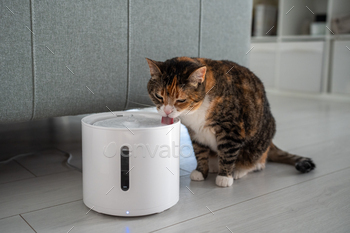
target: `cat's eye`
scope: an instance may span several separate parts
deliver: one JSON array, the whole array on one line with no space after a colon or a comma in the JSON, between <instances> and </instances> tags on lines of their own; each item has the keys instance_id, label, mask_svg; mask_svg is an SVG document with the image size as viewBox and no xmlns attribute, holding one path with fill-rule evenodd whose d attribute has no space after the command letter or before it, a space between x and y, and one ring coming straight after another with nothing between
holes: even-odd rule
<instances>
[{"instance_id":1,"label":"cat's eye","mask_svg":"<svg viewBox=\"0 0 350 233\"><path fill-rule=\"evenodd\" d=\"M163 100L163 98L156 93L155 94L156 98L161 99L159 100Z\"/></svg>"},{"instance_id":2,"label":"cat's eye","mask_svg":"<svg viewBox=\"0 0 350 233\"><path fill-rule=\"evenodd\" d=\"M179 99L176 101L182 103L186 101L186 99Z\"/></svg>"}]
</instances>

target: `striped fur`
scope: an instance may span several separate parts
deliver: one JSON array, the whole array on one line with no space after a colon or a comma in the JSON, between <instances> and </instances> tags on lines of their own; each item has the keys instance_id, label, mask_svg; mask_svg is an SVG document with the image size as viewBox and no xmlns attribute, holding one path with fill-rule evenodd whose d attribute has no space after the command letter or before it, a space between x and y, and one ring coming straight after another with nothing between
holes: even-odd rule
<instances>
[{"instance_id":1,"label":"striped fur","mask_svg":"<svg viewBox=\"0 0 350 233\"><path fill-rule=\"evenodd\" d=\"M266 160L294 165L301 172L308 172L316 168L311 159L287 153L276 147L272 142L276 127L264 89L263 85L259 78L246 68L230 61L219 61L201 58L178 57L162 62L146 59L150 68L151 78L147 86L150 97L155 104L161 116L180 117L184 125L188 128L197 160L197 168L191 176L192 180L201 180L207 177L209 170L209 157L218 159L219 168L210 170L218 170L217 185L222 186L231 186L233 178L237 179L252 171L264 169ZM166 106L168 115L164 110Z\"/></svg>"}]
</instances>

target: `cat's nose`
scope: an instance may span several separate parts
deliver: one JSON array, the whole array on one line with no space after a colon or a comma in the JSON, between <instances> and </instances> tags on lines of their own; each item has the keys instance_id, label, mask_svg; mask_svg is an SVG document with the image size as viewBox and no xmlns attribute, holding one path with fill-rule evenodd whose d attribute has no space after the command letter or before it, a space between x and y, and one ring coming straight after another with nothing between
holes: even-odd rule
<instances>
[{"instance_id":1,"label":"cat's nose","mask_svg":"<svg viewBox=\"0 0 350 233\"><path fill-rule=\"evenodd\" d=\"M164 110L165 114L168 115L173 112L173 107L169 105L166 105L163 110Z\"/></svg>"},{"instance_id":2,"label":"cat's nose","mask_svg":"<svg viewBox=\"0 0 350 233\"><path fill-rule=\"evenodd\" d=\"M165 114L168 115L173 112L171 109L164 109Z\"/></svg>"},{"instance_id":3,"label":"cat's nose","mask_svg":"<svg viewBox=\"0 0 350 233\"><path fill-rule=\"evenodd\" d=\"M165 114L169 115L169 114L173 112L173 108L169 105L165 105L167 106L164 106L164 110Z\"/></svg>"}]
</instances>

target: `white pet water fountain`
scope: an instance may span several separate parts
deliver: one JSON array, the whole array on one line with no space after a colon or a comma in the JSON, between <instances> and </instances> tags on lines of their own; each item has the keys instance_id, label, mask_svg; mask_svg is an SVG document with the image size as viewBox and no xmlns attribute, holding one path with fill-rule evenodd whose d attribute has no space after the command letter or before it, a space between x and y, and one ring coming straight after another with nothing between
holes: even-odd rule
<instances>
[{"instance_id":1,"label":"white pet water fountain","mask_svg":"<svg viewBox=\"0 0 350 233\"><path fill-rule=\"evenodd\" d=\"M180 121L176 118L173 124L167 125L161 123L161 117L158 113L144 112L110 112L90 115L82 119L83 178L83 200L86 206L97 212L111 215L124 216L139 216L162 212L176 204L179 199L179 155Z\"/></svg>"}]
</instances>

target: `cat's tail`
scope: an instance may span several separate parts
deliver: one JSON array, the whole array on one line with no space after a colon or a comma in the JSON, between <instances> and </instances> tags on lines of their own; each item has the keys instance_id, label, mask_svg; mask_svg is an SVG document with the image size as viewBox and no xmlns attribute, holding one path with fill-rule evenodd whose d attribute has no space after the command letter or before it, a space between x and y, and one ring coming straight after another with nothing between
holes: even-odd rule
<instances>
[{"instance_id":1,"label":"cat's tail","mask_svg":"<svg viewBox=\"0 0 350 233\"><path fill-rule=\"evenodd\" d=\"M312 171L316 166L313 161L309 158L291 154L282 150L277 147L271 142L270 148L268 154L268 161L269 161L294 165L297 170L303 173L306 173Z\"/></svg>"}]
</instances>

